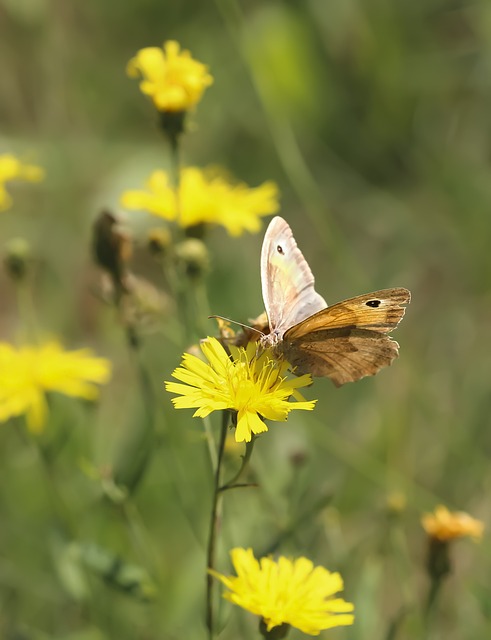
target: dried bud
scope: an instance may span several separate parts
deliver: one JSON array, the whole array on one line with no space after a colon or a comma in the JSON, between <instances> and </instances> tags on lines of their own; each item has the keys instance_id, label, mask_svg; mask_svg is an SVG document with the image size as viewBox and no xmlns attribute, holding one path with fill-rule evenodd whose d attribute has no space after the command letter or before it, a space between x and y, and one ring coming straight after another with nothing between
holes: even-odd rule
<instances>
[{"instance_id":1,"label":"dried bud","mask_svg":"<svg viewBox=\"0 0 491 640\"><path fill-rule=\"evenodd\" d=\"M117 219L114 215L107 211L102 211L93 226L93 235L92 246L95 261L101 268L108 272L112 279L116 294L116 301L118 301L122 292L126 290L125 284L126 266L132 254L132 244L131 237L119 228Z\"/></svg>"},{"instance_id":2,"label":"dried bud","mask_svg":"<svg viewBox=\"0 0 491 640\"><path fill-rule=\"evenodd\" d=\"M184 266L186 274L192 279L196 279L200 277L209 270L209 255L205 244L200 240L193 238L189 238L176 245L176 254L178 259Z\"/></svg>"},{"instance_id":3,"label":"dried bud","mask_svg":"<svg viewBox=\"0 0 491 640\"><path fill-rule=\"evenodd\" d=\"M308 455L306 451L298 449L289 454L289 458L290 464L294 467L298 469L302 467L307 463L308 459Z\"/></svg>"}]
</instances>

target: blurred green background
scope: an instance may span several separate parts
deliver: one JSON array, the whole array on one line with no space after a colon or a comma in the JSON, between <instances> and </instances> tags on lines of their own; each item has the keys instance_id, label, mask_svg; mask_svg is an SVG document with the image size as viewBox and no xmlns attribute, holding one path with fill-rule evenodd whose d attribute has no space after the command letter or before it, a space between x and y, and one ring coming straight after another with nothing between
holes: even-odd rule
<instances>
[{"instance_id":1,"label":"blurred green background","mask_svg":"<svg viewBox=\"0 0 491 640\"><path fill-rule=\"evenodd\" d=\"M169 153L151 105L125 75L125 65L138 49L174 38L210 68L215 80L193 116L192 132L183 139L182 162L200 166L219 164L253 187L271 178L281 187L281 215L288 221L316 277L316 287L329 303L380 288L403 285L412 291L413 300L395 337L401 345L400 359L376 376L336 390L328 380L317 380L306 395L319 400L315 411L272 426L256 445L249 477L261 486L225 495L218 568L229 573L228 549L252 546L257 554L305 555L345 577L345 598L355 603L356 625L322 634L322 638L422 638L416 613L428 587L421 514L441 502L490 523L491 294L491 3L465 0L362 0L286 2L156 2L0 0L0 152L12 152L46 167L44 183L12 187L14 208L0 217L1 247L16 235L29 239L36 262L33 295L39 325L48 334L60 336L66 347L91 346L114 362L114 376L96 408L54 398L50 442L65 429L49 479L23 423L2 425L0 453L3 475L0 485L0 637L11 639L103 640L109 638L170 639L204 637L205 549L212 483L201 421L174 409L163 387L186 345L171 337L175 321L144 336L139 362L150 378L155 403L142 396L138 373L114 311L94 296L98 275L90 254L90 226L103 206L118 212L121 191L140 186L153 168L169 168ZM491 633L489 583L491 552L486 539L479 547L463 541L453 548L454 567L441 596L431 638L487 640ZM212 266L205 282L212 312L243 321L262 312L259 265L262 234L230 238L217 227L206 236ZM155 438L139 484L126 502L111 501L92 469L113 470L121 484L131 483L138 464L139 437L151 423ZM0 339L15 342L20 325L15 286L0 273ZM257 638L254 616L222 604L222 638ZM148 218L127 211L124 224L143 245ZM130 581L103 572L104 553L119 557ZM142 250L135 255L134 271L149 269ZM212 335L216 326L203 315L199 322ZM240 452L230 451L230 474L237 466ZM60 500L71 527L59 525Z\"/></svg>"}]
</instances>

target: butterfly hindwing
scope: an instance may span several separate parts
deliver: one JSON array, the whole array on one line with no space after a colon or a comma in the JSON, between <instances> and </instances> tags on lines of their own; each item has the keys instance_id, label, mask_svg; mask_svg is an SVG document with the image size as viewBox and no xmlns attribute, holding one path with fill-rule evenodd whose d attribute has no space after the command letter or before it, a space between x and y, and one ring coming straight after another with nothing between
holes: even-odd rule
<instances>
[{"instance_id":1,"label":"butterfly hindwing","mask_svg":"<svg viewBox=\"0 0 491 640\"><path fill-rule=\"evenodd\" d=\"M322 330L307 334L301 338L291 341L287 338L279 345L282 355L292 366L295 373L299 375L307 373L317 377L329 377L337 386L358 380L363 377L376 374L380 369L391 364L398 354L398 343L383 333L364 329L350 328L338 328Z\"/></svg>"}]
</instances>

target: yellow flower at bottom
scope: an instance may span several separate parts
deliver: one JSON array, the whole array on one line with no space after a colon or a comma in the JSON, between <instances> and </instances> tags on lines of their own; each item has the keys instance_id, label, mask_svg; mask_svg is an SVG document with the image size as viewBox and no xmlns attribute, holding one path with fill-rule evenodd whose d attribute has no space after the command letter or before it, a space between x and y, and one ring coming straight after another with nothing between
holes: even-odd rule
<instances>
[{"instance_id":1,"label":"yellow flower at bottom","mask_svg":"<svg viewBox=\"0 0 491 640\"><path fill-rule=\"evenodd\" d=\"M204 223L223 225L231 236L239 236L243 231L258 232L261 226L260 218L277 212L279 208L278 197L278 188L274 182L268 181L257 187L250 187L244 183L232 183L220 169L200 169L196 167L187 167L181 170L178 197L170 182L168 174L162 170L153 171L145 185L145 189L125 191L120 198L122 206L131 210L144 210L153 215L169 220L177 219L178 225L184 228Z\"/></svg>"},{"instance_id":2,"label":"yellow flower at bottom","mask_svg":"<svg viewBox=\"0 0 491 640\"><path fill-rule=\"evenodd\" d=\"M44 177L44 171L40 166L22 163L20 160L11 154L2 154L0 157L0 211L8 210L12 203L12 199L5 187L5 183L14 180L23 180L33 182L40 182Z\"/></svg>"},{"instance_id":3,"label":"yellow flower at bottom","mask_svg":"<svg viewBox=\"0 0 491 640\"><path fill-rule=\"evenodd\" d=\"M312 384L310 375L304 375L292 380L286 379L286 372L289 366L287 362L278 362L269 358L267 351L256 358L256 345L251 343L246 349L231 346L232 358L230 358L224 348L216 338L209 338L200 345L207 363L195 356L188 353L183 354L182 365L173 371L173 376L182 383L165 382L165 389L180 396L172 399L175 408L196 408L193 417L205 417L214 411L228 409L237 411L237 426L235 436L236 442L251 441L253 435L269 430L262 418L277 421L285 421L293 409L313 410L316 401L305 401L296 389ZM299 401L292 403L288 401L292 395Z\"/></svg>"},{"instance_id":4,"label":"yellow flower at bottom","mask_svg":"<svg viewBox=\"0 0 491 640\"><path fill-rule=\"evenodd\" d=\"M156 108L160 111L178 112L187 110L199 102L205 89L213 83L213 78L208 72L208 67L192 58L190 52L186 50L180 50L180 45L175 41L166 41L162 48L154 47L147 47L138 51L135 57L130 60L127 66L127 74L131 77L141 76L140 91L151 98Z\"/></svg>"},{"instance_id":5,"label":"yellow flower at bottom","mask_svg":"<svg viewBox=\"0 0 491 640\"><path fill-rule=\"evenodd\" d=\"M440 505L436 508L434 513L423 515L421 522L423 527L429 537L439 540L441 542L447 542L457 538L470 537L477 541L481 539L483 533L484 527L483 523L464 512L450 512L444 505Z\"/></svg>"},{"instance_id":6,"label":"yellow flower at bottom","mask_svg":"<svg viewBox=\"0 0 491 640\"><path fill-rule=\"evenodd\" d=\"M82 398L88 400L95 400L98 396L98 389L96 385L106 383L111 376L111 363L103 358L94 357L90 349L82 349L74 351L64 351L57 342L53 341L38 347L26 346L17 349L8 343L0 343L0 422L25 414L29 430L33 432L41 432L45 425L48 409L45 393L56 392L69 396Z\"/></svg>"},{"instance_id":7,"label":"yellow flower at bottom","mask_svg":"<svg viewBox=\"0 0 491 640\"><path fill-rule=\"evenodd\" d=\"M344 626L354 624L353 604L333 596L343 590L343 582L339 573L332 573L320 566L315 567L311 561L303 557L293 560L281 556L276 563L270 556L257 561L251 549L234 548L230 553L237 576L226 576L210 569L210 573L221 581L229 590L223 596L233 603L261 617L266 625L268 631L277 626L288 624L310 635L319 635L320 631L338 626Z\"/></svg>"}]
</instances>

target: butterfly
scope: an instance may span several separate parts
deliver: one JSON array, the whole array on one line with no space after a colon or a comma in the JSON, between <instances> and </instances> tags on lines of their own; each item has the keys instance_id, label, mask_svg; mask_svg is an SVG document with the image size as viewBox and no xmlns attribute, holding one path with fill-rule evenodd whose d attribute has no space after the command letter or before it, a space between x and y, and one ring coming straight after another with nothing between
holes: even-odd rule
<instances>
[{"instance_id":1,"label":"butterfly","mask_svg":"<svg viewBox=\"0 0 491 640\"><path fill-rule=\"evenodd\" d=\"M271 332L260 339L262 348L272 348L273 356L288 361L297 375L308 373L314 376L328 377L338 386L375 374L382 368L391 364L398 355L399 344L386 335L398 326L405 313L405 305L410 302L411 293L406 288L389 288L358 296L329 306L314 289L314 277L308 264L298 247L289 226L285 220L278 216L269 223L262 246L261 261L262 294Z\"/></svg>"}]
</instances>

